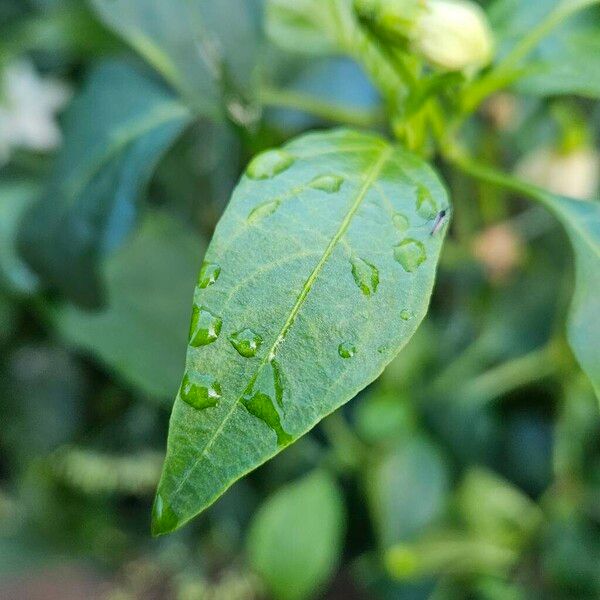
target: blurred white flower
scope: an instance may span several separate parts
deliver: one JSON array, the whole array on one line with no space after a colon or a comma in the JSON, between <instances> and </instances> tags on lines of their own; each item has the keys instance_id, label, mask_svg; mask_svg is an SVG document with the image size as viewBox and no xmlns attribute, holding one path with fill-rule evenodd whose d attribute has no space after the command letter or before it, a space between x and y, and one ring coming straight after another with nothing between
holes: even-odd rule
<instances>
[{"instance_id":1,"label":"blurred white flower","mask_svg":"<svg viewBox=\"0 0 600 600\"><path fill-rule=\"evenodd\" d=\"M49 151L55 149L61 142L62 136L55 116L67 103L71 95L70 89L62 82L49 78L41 78L30 61L20 60L9 65L1 75L0 88L0 164L8 160L12 148L20 147L35 151Z\"/></svg>"},{"instance_id":2,"label":"blurred white flower","mask_svg":"<svg viewBox=\"0 0 600 600\"><path fill-rule=\"evenodd\" d=\"M524 179L553 193L587 201L595 197L600 186L600 154L592 147L583 147L564 154L552 148L541 148L524 157L517 167L517 174Z\"/></svg>"},{"instance_id":3,"label":"blurred white flower","mask_svg":"<svg viewBox=\"0 0 600 600\"><path fill-rule=\"evenodd\" d=\"M428 0L425 5L426 9L421 17L417 20L416 29L413 35L413 48L434 66L450 71L473 71L485 66L493 59L493 35L485 13L477 4L468 0Z\"/></svg>"}]
</instances>

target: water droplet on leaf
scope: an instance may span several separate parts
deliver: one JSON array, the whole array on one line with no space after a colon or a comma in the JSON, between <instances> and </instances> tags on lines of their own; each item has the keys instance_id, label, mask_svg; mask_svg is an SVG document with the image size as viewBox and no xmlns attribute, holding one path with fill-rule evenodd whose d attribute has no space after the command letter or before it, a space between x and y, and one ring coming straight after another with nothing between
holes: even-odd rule
<instances>
[{"instance_id":1,"label":"water droplet on leaf","mask_svg":"<svg viewBox=\"0 0 600 600\"><path fill-rule=\"evenodd\" d=\"M254 357L260 348L263 338L248 328L246 328L229 336L229 340L233 346L241 356L248 358Z\"/></svg>"},{"instance_id":2,"label":"water droplet on leaf","mask_svg":"<svg viewBox=\"0 0 600 600\"><path fill-rule=\"evenodd\" d=\"M156 535L170 532L176 528L179 522L178 517L166 502L160 493L158 493L155 498L155 499L152 511L152 533Z\"/></svg>"},{"instance_id":3,"label":"water droplet on leaf","mask_svg":"<svg viewBox=\"0 0 600 600\"><path fill-rule=\"evenodd\" d=\"M402 320L407 321L411 319L414 315L413 315L412 311L411 311L407 309L404 309L400 312L400 316Z\"/></svg>"},{"instance_id":4,"label":"water droplet on leaf","mask_svg":"<svg viewBox=\"0 0 600 600\"><path fill-rule=\"evenodd\" d=\"M281 424L281 420L276 408L271 397L266 394L261 392L257 392L253 394L251 392L244 395L241 401L250 414L263 421L268 427L274 431L277 437L277 442L280 447L288 444L292 441L292 437L284 430Z\"/></svg>"},{"instance_id":5,"label":"water droplet on leaf","mask_svg":"<svg viewBox=\"0 0 600 600\"><path fill-rule=\"evenodd\" d=\"M410 224L408 218L404 214L400 213L395 213L392 218L393 224L397 230L403 233L409 228Z\"/></svg>"},{"instance_id":6,"label":"water droplet on leaf","mask_svg":"<svg viewBox=\"0 0 600 600\"><path fill-rule=\"evenodd\" d=\"M194 374L193 379L186 373L183 379L179 392L180 398L189 405L197 409L203 409L216 406L222 394L221 387L219 383L210 375Z\"/></svg>"},{"instance_id":7,"label":"water droplet on leaf","mask_svg":"<svg viewBox=\"0 0 600 600\"><path fill-rule=\"evenodd\" d=\"M422 242L409 238L407 238L394 247L394 257L407 272L412 273L425 261L427 257L425 247Z\"/></svg>"},{"instance_id":8,"label":"water droplet on leaf","mask_svg":"<svg viewBox=\"0 0 600 600\"><path fill-rule=\"evenodd\" d=\"M379 271L375 266L358 257L354 257L350 260L352 267L352 273L356 283L363 293L363 294L368 296L375 292L379 284Z\"/></svg>"},{"instance_id":9,"label":"water droplet on leaf","mask_svg":"<svg viewBox=\"0 0 600 600\"><path fill-rule=\"evenodd\" d=\"M321 175L313 179L310 184L310 187L329 193L334 193L339 191L344 181L343 177L336 175Z\"/></svg>"},{"instance_id":10,"label":"water droplet on leaf","mask_svg":"<svg viewBox=\"0 0 600 600\"><path fill-rule=\"evenodd\" d=\"M195 347L201 347L213 343L218 337L221 331L222 325L222 319L212 313L204 307L194 305L193 309L189 335L190 339L190 346Z\"/></svg>"},{"instance_id":11,"label":"water droplet on leaf","mask_svg":"<svg viewBox=\"0 0 600 600\"><path fill-rule=\"evenodd\" d=\"M281 369L277 361L271 359L271 366L273 370L273 380L276 400L280 407L283 407L283 397L284 391L283 380L282 376Z\"/></svg>"},{"instance_id":12,"label":"water droplet on leaf","mask_svg":"<svg viewBox=\"0 0 600 600\"><path fill-rule=\"evenodd\" d=\"M338 353L340 357L345 359L352 358L356 353L356 347L352 344L346 342L340 344L338 348Z\"/></svg>"},{"instance_id":13,"label":"water droplet on leaf","mask_svg":"<svg viewBox=\"0 0 600 600\"><path fill-rule=\"evenodd\" d=\"M294 158L288 153L282 150L273 149L262 153L257 156L252 160L247 169L247 176L253 179L269 179L289 168L294 163Z\"/></svg>"},{"instance_id":14,"label":"water droplet on leaf","mask_svg":"<svg viewBox=\"0 0 600 600\"><path fill-rule=\"evenodd\" d=\"M425 186L419 186L417 193L417 204L416 206L418 214L424 219L429 220L433 219L437 215L438 211L437 205L430 192Z\"/></svg>"},{"instance_id":15,"label":"water droplet on leaf","mask_svg":"<svg viewBox=\"0 0 600 600\"><path fill-rule=\"evenodd\" d=\"M215 283L219 277L221 271L221 267L214 263L208 262L204 262L201 268L198 281L198 287L204 289Z\"/></svg>"},{"instance_id":16,"label":"water droplet on leaf","mask_svg":"<svg viewBox=\"0 0 600 600\"><path fill-rule=\"evenodd\" d=\"M280 207L281 201L279 200L272 200L260 204L251 210L252 211L248 214L247 221L248 223L252 223L272 214Z\"/></svg>"}]
</instances>

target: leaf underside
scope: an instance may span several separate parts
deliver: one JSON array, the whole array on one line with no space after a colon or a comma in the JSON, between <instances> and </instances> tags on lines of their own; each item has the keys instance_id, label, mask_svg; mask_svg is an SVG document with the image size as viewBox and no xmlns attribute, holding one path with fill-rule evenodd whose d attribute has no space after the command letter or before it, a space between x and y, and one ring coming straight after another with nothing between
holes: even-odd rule
<instances>
[{"instance_id":1,"label":"leaf underside","mask_svg":"<svg viewBox=\"0 0 600 600\"><path fill-rule=\"evenodd\" d=\"M378 137L345 129L302 136L279 150L268 151L254 159L239 184L208 249L195 293L186 370L172 413L166 460L153 511L153 533L160 534L175 530L212 503L236 480L265 462L373 381L416 331L427 310L447 220L431 234L436 215L449 209L447 194L433 170L416 157Z\"/></svg>"}]
</instances>

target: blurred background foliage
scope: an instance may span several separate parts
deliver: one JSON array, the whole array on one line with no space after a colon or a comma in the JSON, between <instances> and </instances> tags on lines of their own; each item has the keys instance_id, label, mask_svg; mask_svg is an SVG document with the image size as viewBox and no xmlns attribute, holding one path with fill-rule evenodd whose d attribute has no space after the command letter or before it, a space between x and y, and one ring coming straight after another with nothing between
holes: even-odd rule
<instances>
[{"instance_id":1,"label":"blurred background foliage","mask_svg":"<svg viewBox=\"0 0 600 600\"><path fill-rule=\"evenodd\" d=\"M564 319L573 283L569 245L559 226L545 212L512 195L444 169L456 210L429 316L411 343L372 386L289 449L237 484L204 515L175 535L153 540L149 534L150 505L161 466L170 406L182 374L193 288L203 252L241 170L253 154L304 130L342 122L358 126L380 121L380 97L353 60L328 54L302 55L274 47L264 33L263 3L258 0L187 1L183 0L0 0L0 409L0 598L212 599L217 600L335 598L520 600L600 598L600 420L597 399L564 342ZM560 28L536 50L536 69L509 91L492 96L469 125L467 135L478 155L562 193L584 199L598 194L600 121L600 14L592 11ZM498 0L489 7L501 54L553 5L554 1Z\"/></svg>"}]
</instances>

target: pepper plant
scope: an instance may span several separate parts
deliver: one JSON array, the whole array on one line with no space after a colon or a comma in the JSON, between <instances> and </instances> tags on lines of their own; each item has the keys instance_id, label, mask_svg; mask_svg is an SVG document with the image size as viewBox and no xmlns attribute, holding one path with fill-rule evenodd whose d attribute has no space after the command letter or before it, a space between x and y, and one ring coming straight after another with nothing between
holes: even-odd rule
<instances>
[{"instance_id":1,"label":"pepper plant","mask_svg":"<svg viewBox=\"0 0 600 600\"><path fill-rule=\"evenodd\" d=\"M20 247L31 265L64 294L83 306L98 306L107 292L99 260L122 242L135 220L139 191L174 141L199 121L227 125L251 156L207 248L194 291L185 370L171 415L166 458L152 514L153 534L171 533L207 508L233 484L289 446L372 383L407 344L426 317L441 255L461 259L473 205L463 196L470 184L492 191L489 209L505 215L516 197L543 207L565 228L575 269L570 308L558 340L566 339L580 367L600 396L600 203L560 196L502 169L502 159L491 158L483 114L502 90L555 98L572 93L593 100L600 97L598 26L591 24L598 0L496 1L485 9L466 0L270 0L263 3L245 0L196 1L184 0L92 0L93 8L106 25L131 45L156 72L153 76L137 65L112 63L100 66L77 101L79 107L96 106L97 116L84 135L97 141L90 151L78 146L83 138L68 138L49 194L61 199L59 206L43 201L34 206L20 235ZM285 85L287 70L297 57L347 56L360 65L379 97L366 108L345 105L343 79L337 89L343 100L330 102ZM311 114L330 126L280 140L268 125L282 109ZM571 118L560 132L567 141L579 132ZM460 185L450 193L445 181L462 181ZM76 109L66 127L78 128ZM534 208L530 214L542 222L545 213ZM67 261L74 267L66 278L62 266ZM234 155L234 138L225 138ZM216 18L225 9L230 19Z\"/></svg>"}]
</instances>

